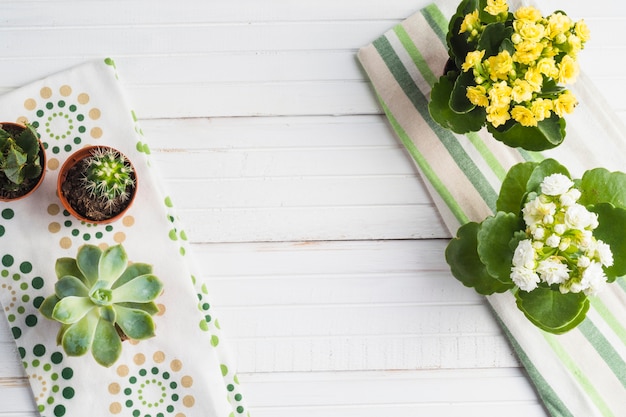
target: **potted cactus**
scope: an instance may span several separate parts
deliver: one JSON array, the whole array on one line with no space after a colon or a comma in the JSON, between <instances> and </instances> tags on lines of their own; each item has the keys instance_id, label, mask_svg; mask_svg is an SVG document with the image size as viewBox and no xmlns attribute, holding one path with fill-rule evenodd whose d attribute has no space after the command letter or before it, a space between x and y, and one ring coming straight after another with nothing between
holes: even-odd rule
<instances>
[{"instance_id":1,"label":"potted cactus","mask_svg":"<svg viewBox=\"0 0 626 417\"><path fill-rule=\"evenodd\" d=\"M106 146L89 146L79 150L70 156L63 165L59 173L57 187L58 196L66 210L82 221L94 223L108 223L119 219L130 206L134 198L137 185L136 173L133 166L127 157L117 150Z\"/></svg>"},{"instance_id":2,"label":"potted cactus","mask_svg":"<svg viewBox=\"0 0 626 417\"><path fill-rule=\"evenodd\" d=\"M158 310L154 301L162 292L163 284L152 272L152 266L144 263L133 263L129 265L127 254L122 245L111 246L104 251L97 246L85 245L79 249L75 258L60 258L56 260L55 270L58 280L55 285L55 292L44 300L40 307L41 312L45 317L62 323L56 339L69 356L82 356L90 350L96 362L103 366L108 367L115 363L122 351L122 342L127 339L142 340L155 336L155 327L152 317Z\"/></svg>"},{"instance_id":3,"label":"potted cactus","mask_svg":"<svg viewBox=\"0 0 626 417\"><path fill-rule=\"evenodd\" d=\"M3 121L0 125L0 201L10 201L25 197L33 192L44 181L46 157L44 148L34 128L30 124L25 125Z\"/></svg>"}]
</instances>

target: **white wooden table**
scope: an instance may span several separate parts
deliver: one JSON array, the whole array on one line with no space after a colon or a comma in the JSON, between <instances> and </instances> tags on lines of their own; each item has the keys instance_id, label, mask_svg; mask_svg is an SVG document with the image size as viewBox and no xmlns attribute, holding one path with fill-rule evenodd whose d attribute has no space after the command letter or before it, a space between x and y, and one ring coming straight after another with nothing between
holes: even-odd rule
<instances>
[{"instance_id":1,"label":"white wooden table","mask_svg":"<svg viewBox=\"0 0 626 417\"><path fill-rule=\"evenodd\" d=\"M210 283L211 298L236 358L248 408L255 417L481 416L536 417L547 415L484 300L452 278L442 257L448 236L409 158L385 120L355 56L357 49L430 2L426 0L180 0L167 2L148 0L0 0L0 93L93 58L113 57L166 183L193 242L193 252ZM564 8L574 19L585 18L593 35L581 57L583 67L615 111L625 119L626 75L624 71L626 7L616 0L582 1L538 0L543 13ZM5 318L0 319L0 417L29 417L37 415Z\"/></svg>"}]
</instances>

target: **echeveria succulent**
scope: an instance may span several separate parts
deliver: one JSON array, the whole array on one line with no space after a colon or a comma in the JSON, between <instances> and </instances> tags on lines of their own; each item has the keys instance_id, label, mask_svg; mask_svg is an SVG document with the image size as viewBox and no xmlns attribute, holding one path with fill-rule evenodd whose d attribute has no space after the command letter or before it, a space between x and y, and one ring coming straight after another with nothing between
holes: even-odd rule
<instances>
[{"instance_id":1,"label":"echeveria succulent","mask_svg":"<svg viewBox=\"0 0 626 417\"><path fill-rule=\"evenodd\" d=\"M129 265L127 255L122 245L111 246L104 251L97 246L84 244L78 251L75 259L66 257L57 259L55 270L58 280L55 285L55 293L44 300L40 308L43 315L62 324L57 337L57 341L69 356L80 356L91 350L93 356L98 363L107 367L112 365L120 356L122 349L122 341L127 338L138 340L146 339L154 336L155 327L152 317L158 310L154 301L163 289L162 283L152 272L152 266L144 263L133 263Z\"/></svg>"}]
</instances>

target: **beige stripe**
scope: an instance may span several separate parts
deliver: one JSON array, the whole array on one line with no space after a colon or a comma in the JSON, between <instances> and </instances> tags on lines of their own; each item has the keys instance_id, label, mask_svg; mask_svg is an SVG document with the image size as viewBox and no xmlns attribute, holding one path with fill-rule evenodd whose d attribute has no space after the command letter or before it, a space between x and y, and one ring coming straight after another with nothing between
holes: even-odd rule
<instances>
[{"instance_id":1,"label":"beige stripe","mask_svg":"<svg viewBox=\"0 0 626 417\"><path fill-rule=\"evenodd\" d=\"M359 57L370 78L377 87L377 92L389 108L391 112L424 157L432 163L431 168L442 181L456 200L464 209L470 220L479 221L492 214L490 209L461 169L450 156L447 150L413 105L395 79L373 45L369 45L359 51Z\"/></svg>"},{"instance_id":2,"label":"beige stripe","mask_svg":"<svg viewBox=\"0 0 626 417\"><path fill-rule=\"evenodd\" d=\"M507 171L514 165L521 162L525 162L524 158L520 154L516 149L512 148L493 138L493 137L485 128L478 132L479 135L487 147L502 166Z\"/></svg>"},{"instance_id":3,"label":"beige stripe","mask_svg":"<svg viewBox=\"0 0 626 417\"><path fill-rule=\"evenodd\" d=\"M432 30L422 30L422 28L428 28L429 24L421 13L416 13L405 20L402 25L412 41L420 52L431 70L438 79L443 73L443 68L449 56L447 52L447 48ZM423 91L424 95L428 95L429 91Z\"/></svg>"}]
</instances>

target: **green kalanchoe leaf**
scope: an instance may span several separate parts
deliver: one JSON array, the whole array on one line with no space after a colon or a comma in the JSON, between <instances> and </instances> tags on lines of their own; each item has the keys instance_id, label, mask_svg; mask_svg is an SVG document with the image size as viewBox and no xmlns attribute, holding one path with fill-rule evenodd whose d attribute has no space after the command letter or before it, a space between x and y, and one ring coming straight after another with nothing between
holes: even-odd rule
<instances>
[{"instance_id":1,"label":"green kalanchoe leaf","mask_svg":"<svg viewBox=\"0 0 626 417\"><path fill-rule=\"evenodd\" d=\"M589 307L589 301L584 293L570 293L562 294L549 288L539 287L530 292L519 290L516 294L516 302L518 307L533 324L545 331L556 334L562 334L574 328L584 320Z\"/></svg>"},{"instance_id":2,"label":"green kalanchoe leaf","mask_svg":"<svg viewBox=\"0 0 626 417\"><path fill-rule=\"evenodd\" d=\"M450 20L446 37L447 44L454 57L465 57L467 54L475 49L476 42L468 42L469 34L465 33L459 33L461 25L465 16L478 8L478 0L462 0L459 4L455 13ZM460 66L463 62L456 62L456 66Z\"/></svg>"},{"instance_id":3,"label":"green kalanchoe leaf","mask_svg":"<svg viewBox=\"0 0 626 417\"><path fill-rule=\"evenodd\" d=\"M428 106L431 117L441 126L456 133L462 134L479 130L485 125L485 109L481 107L476 107L467 113L461 114L457 113L450 108L450 99L452 92L455 79L444 75L439 80L433 87L431 91L431 99Z\"/></svg>"},{"instance_id":4,"label":"green kalanchoe leaf","mask_svg":"<svg viewBox=\"0 0 626 417\"><path fill-rule=\"evenodd\" d=\"M490 124L487 125L488 130L496 140L500 141L511 147L520 147L530 151L541 151L554 148L562 143L565 137L565 129L566 125L565 120L553 114L551 117L538 122L538 126L534 127L526 127L509 120L505 125L494 127Z\"/></svg>"},{"instance_id":5,"label":"green kalanchoe leaf","mask_svg":"<svg viewBox=\"0 0 626 417\"><path fill-rule=\"evenodd\" d=\"M161 281L154 275L149 274L140 276L113 290L112 294L116 302L138 302L140 303L153 301L161 292L163 288Z\"/></svg>"},{"instance_id":6,"label":"green kalanchoe leaf","mask_svg":"<svg viewBox=\"0 0 626 417\"><path fill-rule=\"evenodd\" d=\"M481 260L485 265L488 273L502 282L507 283L512 282L510 277L512 261L514 250L511 246L511 242L516 236L516 232L523 228L520 224L519 216L515 213L510 213L498 212L495 216L489 217L483 221L477 235L478 242L477 249L478 254Z\"/></svg>"},{"instance_id":7,"label":"green kalanchoe leaf","mask_svg":"<svg viewBox=\"0 0 626 417\"><path fill-rule=\"evenodd\" d=\"M93 286L99 278L99 264L102 251L98 246L92 245L84 245L78 251L76 259L77 265L85 278L87 279L89 287Z\"/></svg>"},{"instance_id":8,"label":"green kalanchoe leaf","mask_svg":"<svg viewBox=\"0 0 626 417\"><path fill-rule=\"evenodd\" d=\"M128 263L128 258L123 246L119 245L108 247L101 255L98 266L98 275L100 280L106 281L111 285L120 277L126 268Z\"/></svg>"},{"instance_id":9,"label":"green kalanchoe leaf","mask_svg":"<svg viewBox=\"0 0 626 417\"><path fill-rule=\"evenodd\" d=\"M117 316L117 323L125 334L132 339L137 340L143 340L154 336L155 327L151 315L142 310L123 307L116 305L114 306Z\"/></svg>"},{"instance_id":10,"label":"green kalanchoe leaf","mask_svg":"<svg viewBox=\"0 0 626 417\"><path fill-rule=\"evenodd\" d=\"M479 50L485 50L485 58L496 55L501 52L503 40L510 37L513 33L513 28L505 26L505 24L501 22L495 22L487 25L484 30L481 36L476 49Z\"/></svg>"},{"instance_id":11,"label":"green kalanchoe leaf","mask_svg":"<svg viewBox=\"0 0 626 417\"><path fill-rule=\"evenodd\" d=\"M55 294L60 298L71 296L86 297L89 295L89 290L84 284L81 280L73 276L65 276L60 278L55 285Z\"/></svg>"},{"instance_id":12,"label":"green kalanchoe leaf","mask_svg":"<svg viewBox=\"0 0 626 417\"><path fill-rule=\"evenodd\" d=\"M522 207L526 196L528 192L527 187L529 180L538 163L532 162L526 162L517 164L511 167L502 183L500 193L496 205L496 210L505 212L518 213Z\"/></svg>"},{"instance_id":13,"label":"green kalanchoe leaf","mask_svg":"<svg viewBox=\"0 0 626 417\"><path fill-rule=\"evenodd\" d=\"M94 306L89 299L84 297L71 296L63 298L56 303L52 315L54 319L64 324L70 324L75 323L84 317L89 312L93 309Z\"/></svg>"},{"instance_id":14,"label":"green kalanchoe leaf","mask_svg":"<svg viewBox=\"0 0 626 417\"><path fill-rule=\"evenodd\" d=\"M91 313L87 314L80 320L65 329L64 330L61 340L62 347L69 356L80 356L85 354L89 349L92 343L94 331L99 318L97 316L93 311Z\"/></svg>"},{"instance_id":15,"label":"green kalanchoe leaf","mask_svg":"<svg viewBox=\"0 0 626 417\"><path fill-rule=\"evenodd\" d=\"M446 260L450 266L452 274L465 286L474 288L480 294L487 295L504 292L514 287L513 282L504 283L489 275L485 266L481 261L477 252L477 234L481 225L475 222L470 222L460 227L457 232L457 237L451 240L448 245L445 252Z\"/></svg>"},{"instance_id":16,"label":"green kalanchoe leaf","mask_svg":"<svg viewBox=\"0 0 626 417\"><path fill-rule=\"evenodd\" d=\"M602 203L587 208L592 212L598 213L598 226L593 233L595 238L602 241L610 246L614 261L612 266L604 268L608 282L613 282L618 277L626 275L626 239L625 235L626 227L626 209L616 207L609 203Z\"/></svg>"},{"instance_id":17,"label":"green kalanchoe leaf","mask_svg":"<svg viewBox=\"0 0 626 417\"><path fill-rule=\"evenodd\" d=\"M475 109L476 107L467 97L467 85L475 85L473 72L462 72L457 78L452 89L449 101L449 106L452 111L458 114L465 114Z\"/></svg>"},{"instance_id":18,"label":"green kalanchoe leaf","mask_svg":"<svg viewBox=\"0 0 626 417\"><path fill-rule=\"evenodd\" d=\"M142 263L133 263L127 267L123 274L114 282L111 288L114 289L118 287L123 285L133 279L141 275L146 275L152 273L152 266L148 264Z\"/></svg>"},{"instance_id":19,"label":"green kalanchoe leaf","mask_svg":"<svg viewBox=\"0 0 626 417\"><path fill-rule=\"evenodd\" d=\"M580 181L578 187L582 194L579 203L586 206L604 202L612 204L617 207L626 208L626 173L620 172L611 172L603 168L597 168L585 172Z\"/></svg>"},{"instance_id":20,"label":"green kalanchoe leaf","mask_svg":"<svg viewBox=\"0 0 626 417\"><path fill-rule=\"evenodd\" d=\"M115 363L121 354L122 348L122 343L116 330L114 325L109 321L101 319L97 323L93 338L92 348L91 348L93 356L97 363L103 366L108 367Z\"/></svg>"}]
</instances>

